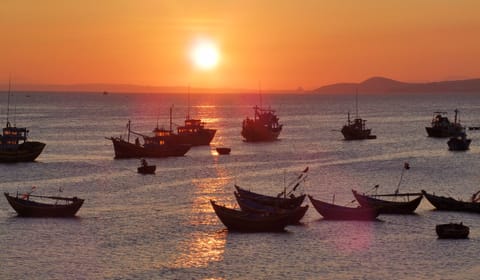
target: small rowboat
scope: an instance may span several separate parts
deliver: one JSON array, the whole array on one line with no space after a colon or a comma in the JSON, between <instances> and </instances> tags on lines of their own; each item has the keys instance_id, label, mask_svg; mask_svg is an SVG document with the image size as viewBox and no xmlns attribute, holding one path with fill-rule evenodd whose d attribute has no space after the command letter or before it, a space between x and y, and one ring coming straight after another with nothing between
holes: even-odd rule
<instances>
[{"instance_id":1,"label":"small rowboat","mask_svg":"<svg viewBox=\"0 0 480 280\"><path fill-rule=\"evenodd\" d=\"M141 174L155 174L156 166L157 165L148 165L147 161L145 159L141 159L141 166L137 168L137 172Z\"/></svg>"},{"instance_id":2,"label":"small rowboat","mask_svg":"<svg viewBox=\"0 0 480 280\"><path fill-rule=\"evenodd\" d=\"M155 174L156 166L154 165L148 165L146 166L142 166L137 168L137 172L141 174Z\"/></svg>"},{"instance_id":3,"label":"small rowboat","mask_svg":"<svg viewBox=\"0 0 480 280\"><path fill-rule=\"evenodd\" d=\"M218 154L222 155L226 155L230 154L231 150L231 148L225 147L217 147L216 150Z\"/></svg>"},{"instance_id":4,"label":"small rowboat","mask_svg":"<svg viewBox=\"0 0 480 280\"><path fill-rule=\"evenodd\" d=\"M469 227L466 226L461 223L451 223L447 224L442 224L436 225L436 232L439 238L452 239L459 239L468 238L469 232Z\"/></svg>"}]
</instances>

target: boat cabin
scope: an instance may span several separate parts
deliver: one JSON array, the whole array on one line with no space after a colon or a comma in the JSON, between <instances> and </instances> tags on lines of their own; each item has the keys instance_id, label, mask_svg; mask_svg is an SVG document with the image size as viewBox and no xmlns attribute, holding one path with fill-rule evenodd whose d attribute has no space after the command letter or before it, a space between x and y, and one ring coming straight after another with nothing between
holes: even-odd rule
<instances>
[{"instance_id":1,"label":"boat cabin","mask_svg":"<svg viewBox=\"0 0 480 280\"><path fill-rule=\"evenodd\" d=\"M29 131L25 128L12 127L8 121L6 127L3 128L3 132L1 136L0 137L0 144L3 146L11 146L9 145L15 146L22 143L18 143L21 141L25 142L27 140L27 136Z\"/></svg>"}]
</instances>

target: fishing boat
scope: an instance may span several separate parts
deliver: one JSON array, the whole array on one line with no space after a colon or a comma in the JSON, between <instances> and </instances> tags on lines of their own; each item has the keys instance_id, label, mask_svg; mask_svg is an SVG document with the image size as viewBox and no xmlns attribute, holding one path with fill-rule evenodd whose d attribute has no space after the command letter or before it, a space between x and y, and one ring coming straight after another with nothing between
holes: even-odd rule
<instances>
[{"instance_id":1,"label":"fishing boat","mask_svg":"<svg viewBox=\"0 0 480 280\"><path fill-rule=\"evenodd\" d=\"M458 109L455 109L455 115L453 124L447 117L447 112L435 111L433 117L430 127L425 127L426 130L429 137L444 138L449 137L453 137L460 134L465 132L465 127L461 125L458 116Z\"/></svg>"},{"instance_id":2,"label":"fishing boat","mask_svg":"<svg viewBox=\"0 0 480 280\"><path fill-rule=\"evenodd\" d=\"M480 213L480 199L478 196L480 191L472 195L471 201L464 201L455 199L451 197L439 196L432 194L427 193L425 190L422 190L422 193L429 202L438 210L449 211L472 212L476 213Z\"/></svg>"},{"instance_id":3,"label":"fishing boat","mask_svg":"<svg viewBox=\"0 0 480 280\"><path fill-rule=\"evenodd\" d=\"M342 127L341 132L345 140L357 140L372 139L376 139L376 135L371 135L371 129L366 129L366 120L359 117L358 110L358 91L356 94L355 103L356 117L352 122L350 116L350 112L348 112L347 117L347 123Z\"/></svg>"},{"instance_id":4,"label":"fishing boat","mask_svg":"<svg viewBox=\"0 0 480 280\"><path fill-rule=\"evenodd\" d=\"M144 159L142 159L141 162L141 166L137 168L137 172L141 174L155 174L156 166L157 165L148 165L147 161Z\"/></svg>"},{"instance_id":5,"label":"fishing boat","mask_svg":"<svg viewBox=\"0 0 480 280\"><path fill-rule=\"evenodd\" d=\"M464 151L469 149L469 146L472 140L467 138L467 136L465 132L464 132L452 137L447 141L447 144L449 148L449 150L454 151Z\"/></svg>"},{"instance_id":6,"label":"fishing boat","mask_svg":"<svg viewBox=\"0 0 480 280\"><path fill-rule=\"evenodd\" d=\"M321 201L313 198L312 196L308 195L309 198L312 204L319 214L323 216L325 219L334 220L375 220L379 213L378 209L374 208L359 206L361 207L349 207L337 205Z\"/></svg>"},{"instance_id":7,"label":"fishing boat","mask_svg":"<svg viewBox=\"0 0 480 280\"><path fill-rule=\"evenodd\" d=\"M462 224L464 223L449 223L447 224L442 224L436 225L436 232L439 238L444 239L463 239L468 238L469 232L469 227L464 225Z\"/></svg>"},{"instance_id":8,"label":"fishing boat","mask_svg":"<svg viewBox=\"0 0 480 280\"><path fill-rule=\"evenodd\" d=\"M218 154L222 155L226 155L230 154L231 150L231 148L225 147L217 147L216 150Z\"/></svg>"},{"instance_id":9,"label":"fishing boat","mask_svg":"<svg viewBox=\"0 0 480 280\"><path fill-rule=\"evenodd\" d=\"M42 152L46 144L41 142L33 141L28 141L28 136L29 130L26 128L21 128L13 126L7 121L6 127L3 128L3 132L0 136L0 162L7 163L23 162L27 162L34 161Z\"/></svg>"},{"instance_id":10,"label":"fishing boat","mask_svg":"<svg viewBox=\"0 0 480 280\"><path fill-rule=\"evenodd\" d=\"M284 183L283 189L280 193L275 196L266 195L254 192L241 187L235 184L235 188L237 192L240 197L244 197L262 204L267 205L288 209L294 209L298 207L302 204L305 199L306 195L305 194L295 195L297 191L299 186L307 179L308 175L309 167L307 167L289 183Z\"/></svg>"},{"instance_id":11,"label":"fishing boat","mask_svg":"<svg viewBox=\"0 0 480 280\"><path fill-rule=\"evenodd\" d=\"M382 194L375 194L371 195L361 194L356 191L357 190L352 190L354 196L357 201L361 206L366 207L373 208L377 208L380 214L412 214L416 209L420 203L422 199L422 193ZM411 196L416 197L411 200L409 199ZM383 198L390 198L393 200L387 200Z\"/></svg>"},{"instance_id":12,"label":"fishing boat","mask_svg":"<svg viewBox=\"0 0 480 280\"><path fill-rule=\"evenodd\" d=\"M367 129L366 126L366 120L362 119L357 116L352 122L350 118L350 113L348 113L347 118L347 124L345 124L342 128L341 132L343 135L345 140L357 140L372 139L376 139L376 135L372 135L371 133L371 129Z\"/></svg>"},{"instance_id":13,"label":"fishing boat","mask_svg":"<svg viewBox=\"0 0 480 280\"><path fill-rule=\"evenodd\" d=\"M291 217L287 214L276 214L264 213L260 214L256 213L246 212L234 209L219 205L214 200L210 200L212 206L216 214L222 223L231 231L250 232L269 232L284 231L284 228L289 224Z\"/></svg>"},{"instance_id":14,"label":"fishing boat","mask_svg":"<svg viewBox=\"0 0 480 280\"><path fill-rule=\"evenodd\" d=\"M238 192L234 192L235 197L242 211L260 214L264 213L275 214L286 214L290 215L290 219L289 224L298 224L305 214L308 209L308 205L302 206L295 208L291 209L287 209L266 204L245 197L239 196Z\"/></svg>"},{"instance_id":15,"label":"fishing boat","mask_svg":"<svg viewBox=\"0 0 480 280\"><path fill-rule=\"evenodd\" d=\"M7 200L12 207L18 214L19 216L32 217L71 217L75 215L83 204L84 200L76 197L72 197L46 196L34 195L27 193L20 197L18 193L15 197L6 192L4 194ZM41 200L52 201L49 203L39 201ZM38 201L31 200L32 197L39 199Z\"/></svg>"},{"instance_id":16,"label":"fishing boat","mask_svg":"<svg viewBox=\"0 0 480 280\"><path fill-rule=\"evenodd\" d=\"M255 142L276 141L282 129L283 125L279 123L279 119L275 113L275 110L254 106L254 119L247 118L243 121L241 134L246 142Z\"/></svg>"},{"instance_id":17,"label":"fishing boat","mask_svg":"<svg viewBox=\"0 0 480 280\"><path fill-rule=\"evenodd\" d=\"M355 190L352 190L354 196L357 201L361 206L375 208L379 210L380 214L412 214L421 202L423 196L422 193L400 193L400 188L405 171L410 169L410 166L408 162L405 162L403 167L397 187L394 193L386 194L377 194L378 189L380 185L376 185L372 188L376 192L373 194L361 194ZM409 199L413 196L412 200Z\"/></svg>"},{"instance_id":18,"label":"fishing boat","mask_svg":"<svg viewBox=\"0 0 480 280\"><path fill-rule=\"evenodd\" d=\"M111 140L113 144L116 159L125 158L157 158L177 156L184 156L190 149L192 145L179 143L178 135L174 134L172 131L172 110L170 107L170 129L159 128L158 122L156 128L153 130L154 136L148 136L131 130L131 124L130 119L127 124L127 137L126 141L122 136L118 137L105 138ZM137 136L134 142L130 142L130 135L132 134ZM139 137L143 138L143 143L141 143Z\"/></svg>"},{"instance_id":19,"label":"fishing boat","mask_svg":"<svg viewBox=\"0 0 480 280\"><path fill-rule=\"evenodd\" d=\"M192 119L188 114L182 126L178 126L177 131L179 143L193 145L191 146L209 145L216 133L216 129L212 129L206 128L206 124L199 119Z\"/></svg>"},{"instance_id":20,"label":"fishing boat","mask_svg":"<svg viewBox=\"0 0 480 280\"><path fill-rule=\"evenodd\" d=\"M237 185L235 185L236 190L241 197L245 197L263 204L268 205L275 206L288 209L294 209L300 206L303 202L306 196L305 194L298 196L284 197L272 196L261 194L247 190Z\"/></svg>"},{"instance_id":21,"label":"fishing boat","mask_svg":"<svg viewBox=\"0 0 480 280\"><path fill-rule=\"evenodd\" d=\"M0 136L0 162L4 163L27 162L34 161L42 152L46 145L45 143L34 141L28 141L28 135L29 131L28 128L12 126L9 120L10 89L10 81L9 84L6 126L2 129L2 133Z\"/></svg>"}]
</instances>

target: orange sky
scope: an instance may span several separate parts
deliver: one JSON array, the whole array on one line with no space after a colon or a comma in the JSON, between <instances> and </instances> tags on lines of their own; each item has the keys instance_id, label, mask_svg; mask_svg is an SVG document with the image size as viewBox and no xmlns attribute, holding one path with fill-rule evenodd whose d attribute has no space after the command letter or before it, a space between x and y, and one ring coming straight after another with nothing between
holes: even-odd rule
<instances>
[{"instance_id":1,"label":"orange sky","mask_svg":"<svg viewBox=\"0 0 480 280\"><path fill-rule=\"evenodd\" d=\"M9 74L14 84L55 84L106 83L160 86L185 86L215 88L257 88L260 81L263 89L311 89L327 84L339 82L359 82L372 76L383 76L404 81L431 81L480 77L480 1L474 0L361 0L304 0L300 1L280 0L201 0L101 0L66 1L62 0L3 0L0 9L0 84L8 83ZM197 37L206 37L217 43L221 53L219 64L215 69L206 71L195 68L189 58L189 49Z\"/></svg>"}]
</instances>

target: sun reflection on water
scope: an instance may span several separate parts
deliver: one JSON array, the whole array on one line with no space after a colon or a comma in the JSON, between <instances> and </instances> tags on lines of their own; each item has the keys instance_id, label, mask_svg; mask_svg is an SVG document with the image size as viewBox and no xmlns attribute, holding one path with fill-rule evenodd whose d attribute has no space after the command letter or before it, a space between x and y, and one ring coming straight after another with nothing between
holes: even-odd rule
<instances>
[{"instance_id":1,"label":"sun reflection on water","mask_svg":"<svg viewBox=\"0 0 480 280\"><path fill-rule=\"evenodd\" d=\"M192 179L192 183L195 189L194 199L192 203L190 222L191 226L200 228L195 231L182 242L179 246L180 255L174 260L174 266L178 268L196 268L207 267L210 262L217 262L223 260L226 241L226 231L220 231L212 232L200 230L202 226L216 225L218 222L217 216L211 214L213 210L210 204L210 199L214 199L217 192L222 192L225 185L229 183L230 178L227 174L225 170L217 165L218 168L216 169L217 177L212 178Z\"/></svg>"}]
</instances>

